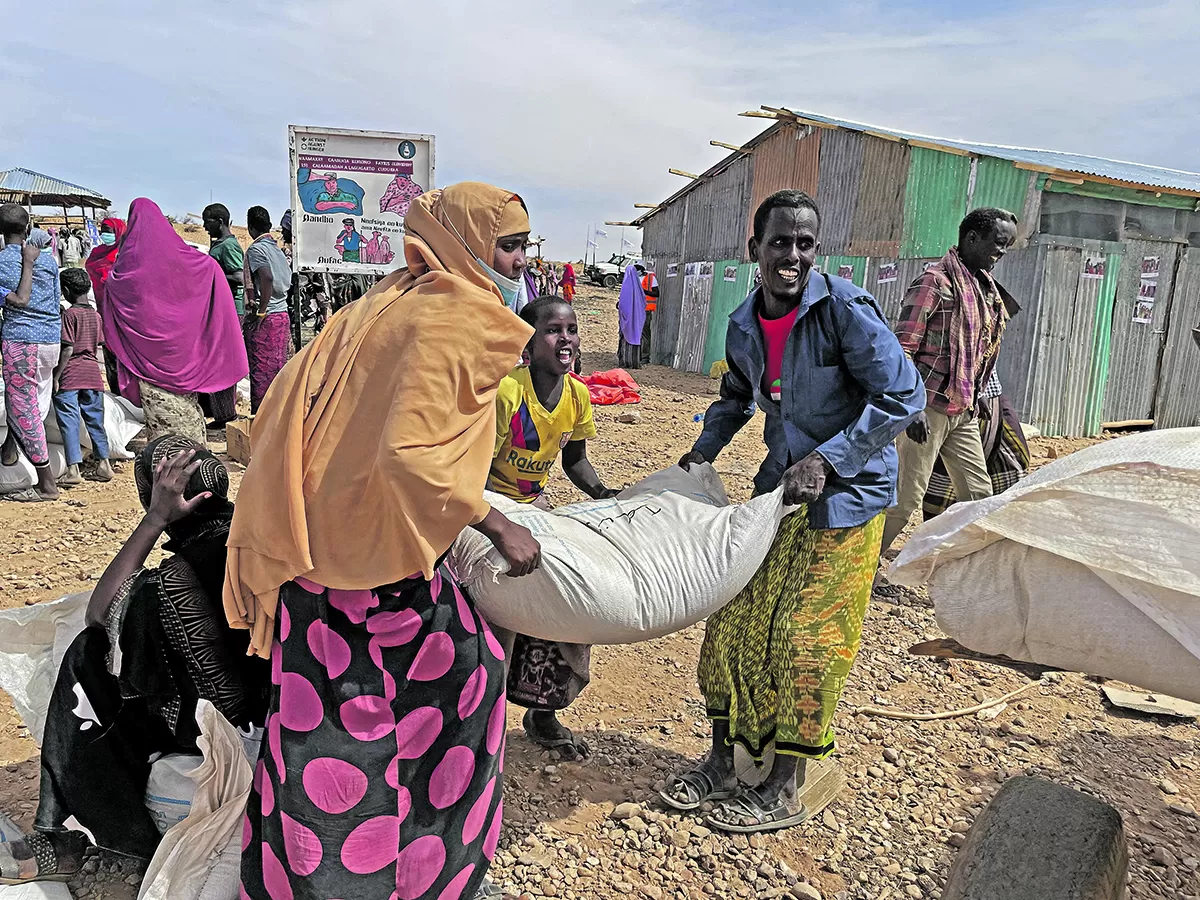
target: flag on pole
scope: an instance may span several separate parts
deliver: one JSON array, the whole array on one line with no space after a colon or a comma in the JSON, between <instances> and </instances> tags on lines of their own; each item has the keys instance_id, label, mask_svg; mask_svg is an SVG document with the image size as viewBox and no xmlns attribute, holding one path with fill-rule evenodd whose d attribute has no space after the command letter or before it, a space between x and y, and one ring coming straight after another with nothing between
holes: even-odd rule
<instances>
[{"instance_id":1,"label":"flag on pole","mask_svg":"<svg viewBox=\"0 0 1200 900\"><path fill-rule=\"evenodd\" d=\"M587 242L587 246L594 249L597 247L596 241L590 238Z\"/></svg>"},{"instance_id":2,"label":"flag on pole","mask_svg":"<svg viewBox=\"0 0 1200 900\"><path fill-rule=\"evenodd\" d=\"M626 238L622 238L621 242L622 244L622 248L634 249L634 243Z\"/></svg>"},{"instance_id":3,"label":"flag on pole","mask_svg":"<svg viewBox=\"0 0 1200 900\"><path fill-rule=\"evenodd\" d=\"M595 228L594 231L595 235L602 237L608 237L608 233L600 228Z\"/></svg>"}]
</instances>

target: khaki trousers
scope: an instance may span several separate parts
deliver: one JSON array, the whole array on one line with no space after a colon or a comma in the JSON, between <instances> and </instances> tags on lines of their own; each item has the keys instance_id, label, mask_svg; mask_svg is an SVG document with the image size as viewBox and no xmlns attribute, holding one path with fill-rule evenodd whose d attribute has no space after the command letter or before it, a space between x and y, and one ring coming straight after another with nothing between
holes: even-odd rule
<instances>
[{"instance_id":1,"label":"khaki trousers","mask_svg":"<svg viewBox=\"0 0 1200 900\"><path fill-rule=\"evenodd\" d=\"M925 495L936 459L940 455L960 500L977 500L992 496L993 490L985 459L978 419L973 412L965 412L952 417L927 408L925 412L928 425L928 440L923 444L917 444L904 433L896 441L899 457L898 486L898 505L888 511L883 537L883 549L887 550L907 524L913 512L920 508Z\"/></svg>"}]
</instances>

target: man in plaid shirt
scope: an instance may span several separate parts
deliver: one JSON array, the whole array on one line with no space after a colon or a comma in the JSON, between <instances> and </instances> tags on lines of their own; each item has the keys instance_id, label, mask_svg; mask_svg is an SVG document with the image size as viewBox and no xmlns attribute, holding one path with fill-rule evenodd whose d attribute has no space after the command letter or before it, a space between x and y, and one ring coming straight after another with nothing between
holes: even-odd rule
<instances>
[{"instance_id":1,"label":"man in plaid shirt","mask_svg":"<svg viewBox=\"0 0 1200 900\"><path fill-rule=\"evenodd\" d=\"M930 267L909 287L895 333L924 380L927 394L926 409L896 441L899 453L898 504L888 512L882 544L885 551L908 523L911 514L921 506L936 459L940 455L960 500L978 500L993 494L977 419L985 387L991 379L1005 326L1018 307L1012 297L992 277L991 270L1017 239L1017 218L1009 211L984 207L970 212L960 224L958 245Z\"/></svg>"}]
</instances>

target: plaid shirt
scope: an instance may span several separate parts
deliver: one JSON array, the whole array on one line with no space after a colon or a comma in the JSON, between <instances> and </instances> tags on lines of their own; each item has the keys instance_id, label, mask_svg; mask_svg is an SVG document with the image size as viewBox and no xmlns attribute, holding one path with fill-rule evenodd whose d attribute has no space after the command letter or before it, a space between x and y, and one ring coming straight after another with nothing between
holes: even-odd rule
<instances>
[{"instance_id":1,"label":"plaid shirt","mask_svg":"<svg viewBox=\"0 0 1200 900\"><path fill-rule=\"evenodd\" d=\"M952 248L943 259L932 265L909 287L895 332L902 346L916 366L926 385L928 407L951 417L975 409L982 392L992 376L1003 333L1008 321L1019 309L1015 301L988 273L980 273L978 279L965 268L956 248Z\"/></svg>"}]
</instances>

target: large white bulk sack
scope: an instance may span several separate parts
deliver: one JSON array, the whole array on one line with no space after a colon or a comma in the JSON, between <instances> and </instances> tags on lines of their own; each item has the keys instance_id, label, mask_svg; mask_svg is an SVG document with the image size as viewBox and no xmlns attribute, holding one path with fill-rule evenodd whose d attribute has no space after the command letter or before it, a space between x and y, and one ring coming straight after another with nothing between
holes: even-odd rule
<instances>
[{"instance_id":1,"label":"large white bulk sack","mask_svg":"<svg viewBox=\"0 0 1200 900\"><path fill-rule=\"evenodd\" d=\"M1155 431L1101 443L1047 465L998 497L958 505L917 529L888 573L892 581L913 586L927 581L940 628L971 650L1110 677L1185 699L1200 701L1200 428Z\"/></svg>"},{"instance_id":2,"label":"large white bulk sack","mask_svg":"<svg viewBox=\"0 0 1200 900\"><path fill-rule=\"evenodd\" d=\"M0 688L9 695L17 712L37 743L41 744L50 697L66 650L84 628L86 610L91 590L52 601L0 611Z\"/></svg>"},{"instance_id":3,"label":"large white bulk sack","mask_svg":"<svg viewBox=\"0 0 1200 900\"><path fill-rule=\"evenodd\" d=\"M529 529L541 545L541 568L517 580L504 575L507 565L488 539L472 529L465 530L451 550L450 559L484 616L498 626L542 639L590 644L630 643L658 637L692 625L720 609L742 590L762 563L785 513L781 490L730 507L717 475L707 463L687 473L676 466L654 475L611 500L589 501L548 512L489 493L486 499L509 518Z\"/></svg>"},{"instance_id":4,"label":"large white bulk sack","mask_svg":"<svg viewBox=\"0 0 1200 900\"><path fill-rule=\"evenodd\" d=\"M37 483L36 470L22 452L13 466L0 466L0 494L11 493L31 487ZM66 470L65 454L63 444L56 442L48 442L48 449L51 471L56 479L62 476ZM6 433L5 428L0 428L0 443L4 440Z\"/></svg>"},{"instance_id":5,"label":"large white bulk sack","mask_svg":"<svg viewBox=\"0 0 1200 900\"><path fill-rule=\"evenodd\" d=\"M125 460L132 459L134 455L125 448L144 428L145 418L142 409L133 405L130 401L111 393L106 392L103 397L105 433L109 447L109 457L113 460ZM47 417L46 424L47 439L51 443L64 443L56 417L53 412ZM92 442L85 426L81 422L80 435L80 442L82 449L90 453L92 449Z\"/></svg>"}]
</instances>

